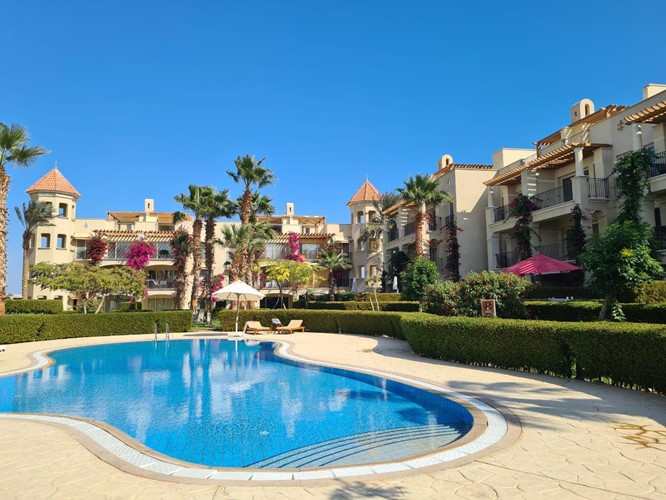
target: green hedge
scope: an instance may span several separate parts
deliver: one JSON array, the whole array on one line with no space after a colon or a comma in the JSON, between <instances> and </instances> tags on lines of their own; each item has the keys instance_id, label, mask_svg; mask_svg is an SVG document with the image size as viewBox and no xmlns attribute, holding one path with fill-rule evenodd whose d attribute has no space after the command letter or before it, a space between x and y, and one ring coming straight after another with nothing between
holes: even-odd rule
<instances>
[{"instance_id":1,"label":"green hedge","mask_svg":"<svg viewBox=\"0 0 666 500\"><path fill-rule=\"evenodd\" d=\"M598 302L587 301L561 302L539 302L535 301L525 303L529 319L561 321L598 321L602 304ZM657 304L622 304L622 308L625 314L627 321L641 323L666 323L666 302Z\"/></svg>"},{"instance_id":2,"label":"green hedge","mask_svg":"<svg viewBox=\"0 0 666 500\"><path fill-rule=\"evenodd\" d=\"M6 314L57 314L63 312L63 303L61 299L49 300L23 299L5 300Z\"/></svg>"},{"instance_id":3,"label":"green hedge","mask_svg":"<svg viewBox=\"0 0 666 500\"><path fill-rule=\"evenodd\" d=\"M344 292L334 294L336 302L345 301L355 301L366 300L370 294L375 298L374 294L370 292L364 293L356 293ZM393 302L401 300L401 293L377 293L376 297L379 302ZM330 296L327 294L319 294L321 295L316 295L309 301L326 302L330 301Z\"/></svg>"},{"instance_id":4,"label":"green hedge","mask_svg":"<svg viewBox=\"0 0 666 500\"><path fill-rule=\"evenodd\" d=\"M265 326L270 326L272 318L278 318L285 326L291 319L301 319L307 331L329 333L338 333L361 334L379 336L386 336L404 339L400 324L401 313L391 312L353 311L334 311L295 309L268 310L256 309L258 310L244 310L240 312L239 330L247 320L258 320ZM235 326L236 311L226 310L219 312L217 316L223 331L232 331Z\"/></svg>"},{"instance_id":5,"label":"green hedge","mask_svg":"<svg viewBox=\"0 0 666 500\"><path fill-rule=\"evenodd\" d=\"M328 310L349 310L372 311L372 304L368 301L361 302L359 301L329 301L325 302L315 301L308 303L307 307L301 303L296 303L297 306L305 309ZM379 301L380 311L418 312L420 305L418 301L400 301L386 302Z\"/></svg>"},{"instance_id":6,"label":"green hedge","mask_svg":"<svg viewBox=\"0 0 666 500\"><path fill-rule=\"evenodd\" d=\"M154 333L156 321L160 332L164 332L167 322L172 332L190 331L192 315L190 311L170 311L163 312L112 314L75 314L41 315L23 315L7 316L0 318L0 344L6 344L42 340L127 334L135 334Z\"/></svg>"},{"instance_id":7,"label":"green hedge","mask_svg":"<svg viewBox=\"0 0 666 500\"><path fill-rule=\"evenodd\" d=\"M411 347L416 353L424 356L469 364L532 371L569 377L575 374L577 378L602 381L618 385L666 392L666 325L598 322L584 323L451 317L447 318L420 313L402 315L402 330Z\"/></svg>"},{"instance_id":8,"label":"green hedge","mask_svg":"<svg viewBox=\"0 0 666 500\"><path fill-rule=\"evenodd\" d=\"M526 292L525 297L529 299L547 299L552 297L557 298L561 298L572 297L576 299L601 299L600 294L588 288L582 287L551 287L535 285Z\"/></svg>"}]
</instances>

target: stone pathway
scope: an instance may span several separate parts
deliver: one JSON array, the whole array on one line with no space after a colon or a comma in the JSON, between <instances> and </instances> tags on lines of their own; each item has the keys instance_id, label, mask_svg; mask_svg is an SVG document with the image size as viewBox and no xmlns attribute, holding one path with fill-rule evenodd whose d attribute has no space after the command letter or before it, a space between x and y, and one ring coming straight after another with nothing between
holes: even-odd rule
<instances>
[{"instance_id":1,"label":"stone pathway","mask_svg":"<svg viewBox=\"0 0 666 500\"><path fill-rule=\"evenodd\" d=\"M240 483L231 484L209 483L190 484L156 480L125 472L102 460L80 443L75 435L61 428L34 422L3 420L0 424L0 498L177 498L234 499L325 498L338 500L360 498L402 499L481 498L647 498L666 499L666 398L602 385L508 371L475 368L425 359L414 355L405 342L389 339L329 334L304 333L279 338L293 342L295 354L313 359L387 371L425 380L502 405L517 416L522 426L522 434L513 444L463 465L403 475L381 476L368 480L314 482L291 486L250 486ZM146 338L150 336L79 339L11 345L0 356L0 373L31 365L28 354L41 349ZM191 338L195 333L173 336Z\"/></svg>"}]
</instances>

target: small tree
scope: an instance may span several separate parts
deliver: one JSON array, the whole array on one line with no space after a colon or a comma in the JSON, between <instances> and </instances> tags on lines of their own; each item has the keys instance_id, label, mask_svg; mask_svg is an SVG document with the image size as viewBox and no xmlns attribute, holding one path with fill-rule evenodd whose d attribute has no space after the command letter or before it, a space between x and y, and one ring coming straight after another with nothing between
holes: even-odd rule
<instances>
[{"instance_id":1,"label":"small tree","mask_svg":"<svg viewBox=\"0 0 666 500\"><path fill-rule=\"evenodd\" d=\"M467 316L480 316L480 299L496 299L497 313L501 317L518 318L526 317L526 312L523 301L524 295L531 286L529 281L516 275L491 271L484 271L480 273L471 272L460 282L459 293L459 312Z\"/></svg>"},{"instance_id":2,"label":"small tree","mask_svg":"<svg viewBox=\"0 0 666 500\"><path fill-rule=\"evenodd\" d=\"M582 223L584 216L580 206L576 204L571 212L572 227L566 231L567 253L567 257L573 260L574 258L578 264L579 262L579 255L585 250L586 236Z\"/></svg>"},{"instance_id":3,"label":"small tree","mask_svg":"<svg viewBox=\"0 0 666 500\"><path fill-rule=\"evenodd\" d=\"M452 281L439 281L425 287L421 302L423 311L444 316L454 316L458 314L458 302L459 284Z\"/></svg>"},{"instance_id":4,"label":"small tree","mask_svg":"<svg viewBox=\"0 0 666 500\"><path fill-rule=\"evenodd\" d=\"M401 291L402 287L401 274L407 267L410 262L408 255L402 251L396 251L391 254L389 262L389 269L388 278L393 281L397 276L398 280L398 287Z\"/></svg>"},{"instance_id":5,"label":"small tree","mask_svg":"<svg viewBox=\"0 0 666 500\"><path fill-rule=\"evenodd\" d=\"M324 270L327 271L327 277L329 292L329 298L332 302L335 299L336 272L348 269L351 265L348 260L346 254L340 249L338 245L332 244L328 244L321 252L317 261L317 265Z\"/></svg>"},{"instance_id":6,"label":"small tree","mask_svg":"<svg viewBox=\"0 0 666 500\"><path fill-rule=\"evenodd\" d=\"M446 268L450 278L457 283L460 279L460 246L458 240L458 233L462 231L457 225L454 217L451 217L445 227L447 242L447 257Z\"/></svg>"},{"instance_id":7,"label":"small tree","mask_svg":"<svg viewBox=\"0 0 666 500\"><path fill-rule=\"evenodd\" d=\"M283 289L287 288L291 288L297 292L299 288L308 284L314 275L314 270L309 264L291 260L279 260L267 266L265 273L267 279L272 280L276 282L279 290L280 304L282 308L286 308L284 301Z\"/></svg>"},{"instance_id":8,"label":"small tree","mask_svg":"<svg viewBox=\"0 0 666 500\"><path fill-rule=\"evenodd\" d=\"M98 265L103 259L106 254L108 246L107 241L103 239L101 235L96 234L86 242L86 251L89 262L93 265Z\"/></svg>"},{"instance_id":9,"label":"small tree","mask_svg":"<svg viewBox=\"0 0 666 500\"><path fill-rule=\"evenodd\" d=\"M440 277L435 263L425 258L417 258L414 262L407 266L406 270L401 274L402 284L402 292L401 294L402 300L421 300L423 294L426 286L440 281Z\"/></svg>"},{"instance_id":10,"label":"small tree","mask_svg":"<svg viewBox=\"0 0 666 500\"><path fill-rule=\"evenodd\" d=\"M365 279L366 284L373 292L376 304L376 310L379 311L379 302L377 296L377 291L382 285L382 277L379 273L375 275ZM368 296L370 300L371 306L374 312L375 308L375 304L373 304L372 297Z\"/></svg>"}]
</instances>

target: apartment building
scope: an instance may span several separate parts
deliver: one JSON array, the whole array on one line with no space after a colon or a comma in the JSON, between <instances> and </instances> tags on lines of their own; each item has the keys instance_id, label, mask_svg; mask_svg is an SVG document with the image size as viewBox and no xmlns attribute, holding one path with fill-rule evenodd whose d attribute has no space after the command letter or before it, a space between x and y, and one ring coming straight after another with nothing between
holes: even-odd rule
<instances>
[{"instance_id":1,"label":"apartment building","mask_svg":"<svg viewBox=\"0 0 666 500\"><path fill-rule=\"evenodd\" d=\"M652 149L657 154L657 163L650 180L652 195L645 200L643 213L644 220L654 226L656 234L660 235L663 247L665 233L662 219L666 205L666 128L666 86L651 84L643 88L643 100L631 106L608 105L597 110L591 100L585 98L571 107L569 124L547 136L534 142L534 149L502 149L493 154L493 177L485 182L487 189L486 221L488 269L503 269L520 260L511 233L516 219L510 216L510 203L520 195L528 196L537 207L532 213L534 234L532 243L538 252L562 260L573 260L575 256L567 238L567 230L572 226L571 211L577 204L583 210L585 231L588 235L603 232L606 225L617 216L617 207L614 182L611 173L616 159L627 152L645 147ZM662 262L666 262L666 256L662 253Z\"/></svg>"},{"instance_id":2,"label":"apartment building","mask_svg":"<svg viewBox=\"0 0 666 500\"><path fill-rule=\"evenodd\" d=\"M441 191L451 194L452 201L435 206L426 207L430 222L424 227L424 241L427 246L425 256L436 263L438 270L443 278L449 277L446 266L448 255L446 226L452 222L458 227L458 242L460 246L460 273L463 277L471 271L480 271L486 268L487 259L485 245L479 244L485 237L485 217L486 189L484 182L490 179L494 174L492 165L459 163L455 163L451 155L444 155L438 161L438 170L431 175L431 179L436 180ZM404 202L400 202L384 212L395 219L395 226L386 234L383 247L387 263L394 252L401 251L413 259L415 255L416 207Z\"/></svg>"}]
</instances>

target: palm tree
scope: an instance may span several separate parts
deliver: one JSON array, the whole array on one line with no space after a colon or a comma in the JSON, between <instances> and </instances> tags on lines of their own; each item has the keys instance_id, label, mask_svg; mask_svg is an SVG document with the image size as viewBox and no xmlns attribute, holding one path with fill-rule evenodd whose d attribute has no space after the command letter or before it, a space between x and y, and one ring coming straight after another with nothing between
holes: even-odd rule
<instances>
[{"instance_id":1,"label":"palm tree","mask_svg":"<svg viewBox=\"0 0 666 500\"><path fill-rule=\"evenodd\" d=\"M413 204L416 210L416 222L415 235L416 257L423 257L424 253L424 241L423 237L425 225L427 221L426 207L429 205L436 205L446 201L451 201L451 195L445 191L440 190L437 181L433 180L427 175L416 174L414 177L410 176L408 180L404 182L404 188L398 188L397 190L405 202Z\"/></svg>"},{"instance_id":2,"label":"palm tree","mask_svg":"<svg viewBox=\"0 0 666 500\"><path fill-rule=\"evenodd\" d=\"M222 231L222 238L215 240L217 244L230 249L231 262L230 271L230 281L234 281L243 278L244 265L245 259L248 249L252 231L249 225L244 226L235 226L225 227Z\"/></svg>"},{"instance_id":3,"label":"palm tree","mask_svg":"<svg viewBox=\"0 0 666 500\"><path fill-rule=\"evenodd\" d=\"M179 228L173 234L170 244L174 261L175 273L175 294L174 302L176 309L182 309L183 305L182 303L187 284L187 264L189 257L192 252L192 236L184 228Z\"/></svg>"},{"instance_id":4,"label":"palm tree","mask_svg":"<svg viewBox=\"0 0 666 500\"><path fill-rule=\"evenodd\" d=\"M276 232L267 221L260 221L251 225L252 230L251 232L252 236L249 245L249 250L248 254L251 260L247 266L251 280L252 286L259 287L259 273L260 269L259 262L265 252L267 242L276 236Z\"/></svg>"},{"instance_id":5,"label":"palm tree","mask_svg":"<svg viewBox=\"0 0 666 500\"><path fill-rule=\"evenodd\" d=\"M7 174L6 168L10 163L18 167L27 167L34 163L38 157L47 153L42 147L36 146L31 147L27 145L29 138L27 131L22 127L16 124L9 126L0 121L0 316L5 316L5 303L7 279L7 220L8 212L6 204L11 179Z\"/></svg>"},{"instance_id":6,"label":"palm tree","mask_svg":"<svg viewBox=\"0 0 666 500\"><path fill-rule=\"evenodd\" d=\"M382 240L384 233L395 227L396 223L393 217L386 215L386 210L396 204L402 197L395 191L389 191L382 194L379 200L372 201L376 212L368 220L361 229L360 238L364 241L373 240ZM382 287L384 287L385 263L384 253L382 249L379 253Z\"/></svg>"},{"instance_id":7,"label":"palm tree","mask_svg":"<svg viewBox=\"0 0 666 500\"><path fill-rule=\"evenodd\" d=\"M51 220L53 216L52 207L49 203L31 200L28 205L22 203L22 208L14 207L17 217L24 228L22 236L23 264L22 271L22 299L28 299L28 289L29 267L28 262L31 240L37 227L44 226L52 226Z\"/></svg>"},{"instance_id":8,"label":"palm tree","mask_svg":"<svg viewBox=\"0 0 666 500\"><path fill-rule=\"evenodd\" d=\"M205 190L203 193L205 237L205 252L204 295L207 300L207 304L206 308L208 313L212 311L211 290L214 261L215 225L216 218L231 218L237 211L236 204L229 199L228 190L224 190L219 192Z\"/></svg>"},{"instance_id":9,"label":"palm tree","mask_svg":"<svg viewBox=\"0 0 666 500\"><path fill-rule=\"evenodd\" d=\"M328 271L329 298L331 301L335 299L335 286L336 282L335 277L335 272L341 270L348 269L350 264L345 253L340 250L334 245L329 245L322 250L317 261L318 266Z\"/></svg>"},{"instance_id":10,"label":"palm tree","mask_svg":"<svg viewBox=\"0 0 666 500\"><path fill-rule=\"evenodd\" d=\"M234 162L237 171L227 171L228 175L237 183L243 183L243 193L241 197L240 210L241 225L249 224L252 211L253 187L261 188L272 184L275 178L270 169L263 168L262 165L265 159L255 160L254 156L246 155L242 157L240 155Z\"/></svg>"},{"instance_id":11,"label":"palm tree","mask_svg":"<svg viewBox=\"0 0 666 500\"><path fill-rule=\"evenodd\" d=\"M191 274L193 276L192 289L190 304L190 310L195 311L197 307L198 295L198 286L201 255L201 236L203 224L203 219L206 209L206 199L214 192L214 188L207 186L188 185L189 194L182 193L174 197L175 201L181 204L185 210L192 212L194 215L194 220L192 228L192 252L193 262ZM174 212L173 217L174 223L181 221L185 218L183 212Z\"/></svg>"}]
</instances>

